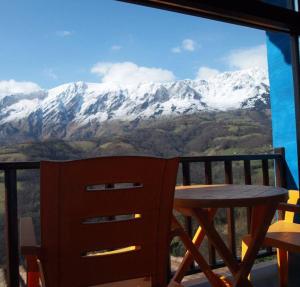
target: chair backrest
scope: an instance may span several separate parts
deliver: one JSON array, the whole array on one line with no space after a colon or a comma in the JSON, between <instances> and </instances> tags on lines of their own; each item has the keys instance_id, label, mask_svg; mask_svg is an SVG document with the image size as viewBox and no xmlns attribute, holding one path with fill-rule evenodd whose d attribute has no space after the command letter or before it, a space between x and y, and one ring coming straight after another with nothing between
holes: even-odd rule
<instances>
[{"instance_id":1,"label":"chair backrest","mask_svg":"<svg viewBox=\"0 0 300 287\"><path fill-rule=\"evenodd\" d=\"M151 277L153 287L166 287L169 246L169 234L174 194L178 165L178 159L163 159L147 157L104 157L99 158L65 162L49 162L45 161L41 163L41 236L42 254L41 258L47 287L92 286L109 282L119 281L142 277Z\"/></svg>"},{"instance_id":2,"label":"chair backrest","mask_svg":"<svg viewBox=\"0 0 300 287\"><path fill-rule=\"evenodd\" d=\"M299 191L297 190L289 190L289 198L287 202L290 204L296 205L298 204L300 199L299 195ZM285 212L285 216L284 217L285 221L290 222L290 223L294 222L295 213L293 212Z\"/></svg>"}]
</instances>

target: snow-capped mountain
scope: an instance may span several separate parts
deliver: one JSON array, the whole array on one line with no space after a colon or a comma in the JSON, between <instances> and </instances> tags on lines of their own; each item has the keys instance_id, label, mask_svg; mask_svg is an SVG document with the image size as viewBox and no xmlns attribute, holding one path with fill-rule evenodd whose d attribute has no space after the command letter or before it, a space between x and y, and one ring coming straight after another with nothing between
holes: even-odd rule
<instances>
[{"instance_id":1,"label":"snow-capped mountain","mask_svg":"<svg viewBox=\"0 0 300 287\"><path fill-rule=\"evenodd\" d=\"M57 87L32 94L21 94L0 96L0 140L9 136L26 136L36 138L63 137L69 136L85 126L100 125L106 122L115 120L128 121L137 121L141 119L146 119L195 113L205 110L222 110L265 107L269 106L269 85L266 72L259 69L238 71L222 73L208 80L184 80L167 83L147 83L129 87L125 87L104 83L92 83L78 82L65 84Z\"/></svg>"}]
</instances>

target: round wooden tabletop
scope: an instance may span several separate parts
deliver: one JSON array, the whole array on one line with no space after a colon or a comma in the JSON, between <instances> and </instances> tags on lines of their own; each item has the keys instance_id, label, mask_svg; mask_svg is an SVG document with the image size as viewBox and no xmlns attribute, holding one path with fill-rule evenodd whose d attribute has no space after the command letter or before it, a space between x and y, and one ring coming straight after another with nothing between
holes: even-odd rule
<instances>
[{"instance_id":1,"label":"round wooden tabletop","mask_svg":"<svg viewBox=\"0 0 300 287\"><path fill-rule=\"evenodd\" d=\"M183 208L215 208L238 207L249 207L264 204L266 204L271 201L274 202L282 202L288 200L288 191L283 188L270 186L248 185L240 185L226 184L224 185L203 185L181 186L176 187L174 203L174 207Z\"/></svg>"}]
</instances>

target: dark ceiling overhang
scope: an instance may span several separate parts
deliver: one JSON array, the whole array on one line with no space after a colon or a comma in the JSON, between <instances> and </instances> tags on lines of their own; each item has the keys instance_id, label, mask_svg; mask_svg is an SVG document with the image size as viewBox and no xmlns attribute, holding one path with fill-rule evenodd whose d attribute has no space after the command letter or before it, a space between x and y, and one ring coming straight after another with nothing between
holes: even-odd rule
<instances>
[{"instance_id":1,"label":"dark ceiling overhang","mask_svg":"<svg viewBox=\"0 0 300 287\"><path fill-rule=\"evenodd\" d=\"M288 33L299 34L300 30L300 13L292 10L283 8L256 0L119 0L117 1L125 2L147 6L186 14L201 17L232 23L265 30L269 30Z\"/></svg>"}]
</instances>

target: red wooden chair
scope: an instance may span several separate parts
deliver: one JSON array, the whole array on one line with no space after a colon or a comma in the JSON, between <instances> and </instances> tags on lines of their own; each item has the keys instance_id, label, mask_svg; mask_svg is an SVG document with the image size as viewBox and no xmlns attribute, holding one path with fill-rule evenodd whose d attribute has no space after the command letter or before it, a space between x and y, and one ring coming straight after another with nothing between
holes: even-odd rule
<instances>
[{"instance_id":1,"label":"red wooden chair","mask_svg":"<svg viewBox=\"0 0 300 287\"><path fill-rule=\"evenodd\" d=\"M169 236L174 192L178 166L178 159L164 159L145 157L105 157L100 158L63 162L53 162L45 161L41 163L41 245L37 246L34 238L31 218L22 218L21 223L21 251L27 262L27 287L45 286L50 287L102 286L120 286L121 281L131 287L142 286L167 287L167 267L169 251Z\"/></svg>"}]
</instances>

